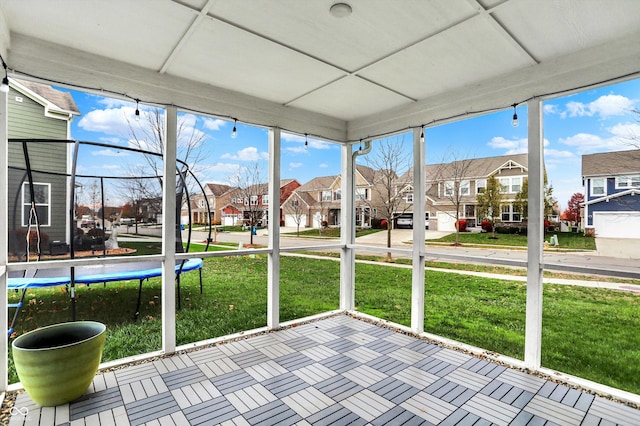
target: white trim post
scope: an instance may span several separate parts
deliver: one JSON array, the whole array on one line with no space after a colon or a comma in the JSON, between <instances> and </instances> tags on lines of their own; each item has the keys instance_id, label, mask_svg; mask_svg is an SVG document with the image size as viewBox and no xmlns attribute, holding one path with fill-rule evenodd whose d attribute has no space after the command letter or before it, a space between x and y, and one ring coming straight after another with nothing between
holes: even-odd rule
<instances>
[{"instance_id":1,"label":"white trim post","mask_svg":"<svg viewBox=\"0 0 640 426\"><path fill-rule=\"evenodd\" d=\"M525 354L524 361L528 368L537 369L541 367L542 325L543 270L544 214L544 165L542 103L539 99L528 100L528 227L527 231L528 241L528 252L526 312L525 347Z\"/></svg>"},{"instance_id":2,"label":"white trim post","mask_svg":"<svg viewBox=\"0 0 640 426\"><path fill-rule=\"evenodd\" d=\"M355 304L355 250L349 246L355 244L355 232L354 201L355 195L353 154L352 145L348 144L343 144L341 150L341 209L340 213L341 243L342 247L341 251L340 270L340 310L353 311Z\"/></svg>"},{"instance_id":3,"label":"white trim post","mask_svg":"<svg viewBox=\"0 0 640 426\"><path fill-rule=\"evenodd\" d=\"M416 333L422 333L424 330L424 314L425 268L425 258L424 254L425 242L425 144L421 136L423 128L413 129L413 229L412 284L411 328Z\"/></svg>"},{"instance_id":4,"label":"white trim post","mask_svg":"<svg viewBox=\"0 0 640 426\"><path fill-rule=\"evenodd\" d=\"M281 131L279 127L269 129L268 148L269 155L268 176L268 192L269 197L268 220L268 245L271 250L268 255L267 320L267 326L271 329L279 328L280 286L280 170Z\"/></svg>"},{"instance_id":5,"label":"white trim post","mask_svg":"<svg viewBox=\"0 0 640 426\"><path fill-rule=\"evenodd\" d=\"M163 167L163 214L162 239L164 259L162 265L162 350L166 353L171 353L175 351L176 343L176 316L175 267L177 221L176 214L176 160L177 138L177 108L173 106L168 106L165 112L165 137L166 145L164 150Z\"/></svg>"},{"instance_id":6,"label":"white trim post","mask_svg":"<svg viewBox=\"0 0 640 426\"><path fill-rule=\"evenodd\" d=\"M6 237L8 234L8 218L7 218L8 206L8 167L8 94L0 92L0 188L5 188L0 193L0 234ZM2 294L2 301L0 309L0 324L8 325L7 272L6 267L8 260L8 240L2 237L0 247L0 294ZM0 359L0 392L6 391L8 384L8 333L3 331L1 339L0 348L1 352Z\"/></svg>"}]
</instances>

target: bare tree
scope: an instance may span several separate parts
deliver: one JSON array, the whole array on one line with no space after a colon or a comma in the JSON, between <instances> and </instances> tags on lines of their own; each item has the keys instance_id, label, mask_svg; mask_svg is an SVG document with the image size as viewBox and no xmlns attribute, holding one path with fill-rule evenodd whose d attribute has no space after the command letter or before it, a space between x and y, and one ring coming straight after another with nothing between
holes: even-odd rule
<instances>
[{"instance_id":1,"label":"bare tree","mask_svg":"<svg viewBox=\"0 0 640 426\"><path fill-rule=\"evenodd\" d=\"M263 169L257 160L239 169L230 179L232 185L238 187L233 205L238 210L243 212L243 217L250 230L250 244L253 245L253 228L257 226L263 219L266 213L267 205L263 204L263 196L268 194L268 186L264 177ZM272 208L279 208L279 206L274 206Z\"/></svg>"},{"instance_id":2,"label":"bare tree","mask_svg":"<svg viewBox=\"0 0 640 426\"><path fill-rule=\"evenodd\" d=\"M140 122L127 120L129 131L129 143L131 147L142 151L143 162L128 166L127 175L131 178L135 177L140 178L137 182L132 182L128 179L120 185L120 196L138 197L135 202L139 203L142 199L146 200L152 210L161 212L162 206L162 180L164 148L166 145L164 111L158 108L141 111ZM204 145L207 135L197 127L197 118L191 114L185 114L178 117L177 130L177 158L187 164L189 169L195 173L201 163L208 155ZM186 179L182 184L191 191L196 187L188 175L182 175ZM149 178L157 180L157 185L153 185ZM185 173L183 166L178 172ZM124 198L131 201L135 201L130 198Z\"/></svg>"},{"instance_id":3,"label":"bare tree","mask_svg":"<svg viewBox=\"0 0 640 426\"><path fill-rule=\"evenodd\" d=\"M379 216L387 221L387 247L391 248L391 241L392 225L397 217L408 210L410 206L405 200L406 193L399 191L398 175L407 173L412 163L411 152L406 150L403 139L392 139L381 140L379 146L372 154L365 156L365 160L374 173L370 209L377 209ZM386 258L390 260L392 255L389 251ZM414 227L420 225L414 223Z\"/></svg>"},{"instance_id":4,"label":"bare tree","mask_svg":"<svg viewBox=\"0 0 640 426\"><path fill-rule=\"evenodd\" d=\"M307 214L307 209L304 208L304 201L294 192L289 199L284 204L284 210L285 214L289 215L293 221L296 225L296 235L299 236L300 229L300 225L306 220Z\"/></svg>"},{"instance_id":5,"label":"bare tree","mask_svg":"<svg viewBox=\"0 0 640 426\"><path fill-rule=\"evenodd\" d=\"M461 155L459 152L451 151L448 156L444 158L442 163L436 169L435 176L435 180L443 184L443 197L452 205L455 210L453 215L447 212L447 214L455 218L455 224L456 234L455 245L459 245L459 227L460 214L464 200L470 196L471 190L469 176L472 163L468 155Z\"/></svg>"}]
</instances>

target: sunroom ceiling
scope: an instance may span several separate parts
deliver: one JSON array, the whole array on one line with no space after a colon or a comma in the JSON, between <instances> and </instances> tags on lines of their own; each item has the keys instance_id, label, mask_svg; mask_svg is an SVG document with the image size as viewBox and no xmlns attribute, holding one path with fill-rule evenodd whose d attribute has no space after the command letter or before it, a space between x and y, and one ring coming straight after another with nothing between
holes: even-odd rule
<instances>
[{"instance_id":1,"label":"sunroom ceiling","mask_svg":"<svg viewBox=\"0 0 640 426\"><path fill-rule=\"evenodd\" d=\"M527 99L631 74L640 70L640 1L634 0L346 0L353 12L344 18L331 15L330 8L338 0L251 0L80 0L0 0L1 52L16 75L23 73L63 82L123 93L146 102L178 105L254 123L279 126L292 131L313 134L342 142L430 123L450 116L510 105Z\"/></svg>"}]
</instances>

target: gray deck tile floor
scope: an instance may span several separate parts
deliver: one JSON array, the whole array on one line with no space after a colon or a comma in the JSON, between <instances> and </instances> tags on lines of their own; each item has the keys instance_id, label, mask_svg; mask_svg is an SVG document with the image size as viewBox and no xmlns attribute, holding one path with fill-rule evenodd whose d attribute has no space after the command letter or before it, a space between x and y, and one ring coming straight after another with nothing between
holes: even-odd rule
<instances>
[{"instance_id":1,"label":"gray deck tile floor","mask_svg":"<svg viewBox=\"0 0 640 426\"><path fill-rule=\"evenodd\" d=\"M406 425L640 425L640 411L621 404L452 350L344 315L340 315L288 329L137 365L98 375L87 393L77 401L57 407L38 408L24 392L17 397L10 425L133 425L165 426L169 425Z\"/></svg>"}]
</instances>

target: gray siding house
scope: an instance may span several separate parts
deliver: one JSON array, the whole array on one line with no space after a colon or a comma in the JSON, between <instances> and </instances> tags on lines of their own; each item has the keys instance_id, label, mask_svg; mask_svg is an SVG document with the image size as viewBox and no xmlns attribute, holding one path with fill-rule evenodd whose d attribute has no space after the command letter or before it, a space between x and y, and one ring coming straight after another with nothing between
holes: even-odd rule
<instances>
[{"instance_id":1,"label":"gray siding house","mask_svg":"<svg viewBox=\"0 0 640 426\"><path fill-rule=\"evenodd\" d=\"M10 248L24 248L26 233L35 229L35 218L31 209L31 200L25 156L25 148L28 153L33 179L35 207L43 241L42 250L47 250L49 241L68 242L69 236L68 193L71 151L73 145L66 143L50 142L56 140L66 140L70 138L70 124L73 118L80 113L71 95L43 84L14 79L10 81L10 91L8 97L8 135L10 139L40 139L44 141L20 143L10 143L8 147L9 179L8 193L9 201L9 240Z\"/></svg>"}]
</instances>

